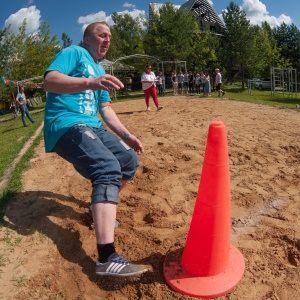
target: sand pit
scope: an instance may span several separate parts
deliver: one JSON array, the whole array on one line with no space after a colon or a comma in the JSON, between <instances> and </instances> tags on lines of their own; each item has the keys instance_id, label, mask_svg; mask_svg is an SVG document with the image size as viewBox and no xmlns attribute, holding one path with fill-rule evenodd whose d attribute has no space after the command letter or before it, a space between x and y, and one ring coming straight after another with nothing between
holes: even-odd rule
<instances>
[{"instance_id":1,"label":"sand pit","mask_svg":"<svg viewBox=\"0 0 300 300\"><path fill-rule=\"evenodd\" d=\"M182 97L162 97L160 101L164 108L158 113L153 104L151 112L145 112L144 100L113 103L113 106L119 117L131 132L140 137L146 150L140 157L140 167L134 179L121 192L117 218L121 224L116 230L116 244L119 251L126 259L151 265L152 270L139 278L125 279L97 277L94 272L97 255L93 228L87 221L85 214L89 205L91 190L90 183L78 175L71 166L54 154L45 154L43 143L38 146L30 168L23 176L23 190L9 206L5 215L6 227L0 228L2 267L0 265L1 299L154 299L170 300L193 299L176 292L169 287L164 278L162 267L166 253L174 247L184 247L197 195L209 125L214 120L222 121L227 129L230 172L231 207L231 243L239 249L245 258L245 273L237 287L221 299L251 300L256 299L300 299L300 192L300 116L298 112L216 98Z\"/></svg>"}]
</instances>

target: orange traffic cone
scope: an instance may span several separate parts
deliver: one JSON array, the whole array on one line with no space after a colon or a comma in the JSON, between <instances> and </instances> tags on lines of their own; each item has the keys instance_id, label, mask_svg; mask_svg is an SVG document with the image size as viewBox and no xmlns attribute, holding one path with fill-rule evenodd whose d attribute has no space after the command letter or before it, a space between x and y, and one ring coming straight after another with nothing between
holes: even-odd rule
<instances>
[{"instance_id":1,"label":"orange traffic cone","mask_svg":"<svg viewBox=\"0 0 300 300\"><path fill-rule=\"evenodd\" d=\"M245 266L244 258L238 249L230 244L231 217L230 214L230 183L228 151L226 128L222 122L215 121L210 124L202 172L197 197L186 243L181 258L181 264L178 260L179 252L170 252L166 257L163 268L165 278L169 285L176 291L183 294L195 297L208 298L214 298L224 295L236 287L243 275Z\"/></svg>"}]
</instances>

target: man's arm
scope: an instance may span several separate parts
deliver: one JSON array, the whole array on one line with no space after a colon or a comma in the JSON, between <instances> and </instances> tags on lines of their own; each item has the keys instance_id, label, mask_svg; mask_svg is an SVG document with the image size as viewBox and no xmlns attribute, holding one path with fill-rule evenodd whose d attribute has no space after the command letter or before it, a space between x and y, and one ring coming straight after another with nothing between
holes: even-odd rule
<instances>
[{"instance_id":1,"label":"man's arm","mask_svg":"<svg viewBox=\"0 0 300 300\"><path fill-rule=\"evenodd\" d=\"M16 104L19 106L24 104L22 103L20 103L19 99L21 98L17 96L19 96L19 94L17 94L16 98L15 102L16 100Z\"/></svg>"},{"instance_id":2,"label":"man's arm","mask_svg":"<svg viewBox=\"0 0 300 300\"><path fill-rule=\"evenodd\" d=\"M129 133L129 132L119 119L114 110L107 104L109 103L101 103L100 108L100 114L103 120L111 130L115 133L121 138L133 149L134 149L137 154L141 154L144 150L144 148L142 144L139 139L132 134Z\"/></svg>"},{"instance_id":3,"label":"man's arm","mask_svg":"<svg viewBox=\"0 0 300 300\"><path fill-rule=\"evenodd\" d=\"M106 74L102 76L95 78L81 78L73 77L66 75L54 70L55 71L49 71L46 75L44 81L44 87L46 91L61 94L66 94L79 92L85 90L104 90L109 91L112 89L118 90L124 87L123 83L118 79L110 74Z\"/></svg>"}]
</instances>

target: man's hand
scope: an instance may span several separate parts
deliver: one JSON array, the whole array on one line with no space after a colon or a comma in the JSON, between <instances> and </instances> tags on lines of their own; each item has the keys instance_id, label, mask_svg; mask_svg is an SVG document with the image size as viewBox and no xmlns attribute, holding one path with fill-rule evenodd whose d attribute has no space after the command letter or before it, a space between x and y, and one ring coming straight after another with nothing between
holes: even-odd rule
<instances>
[{"instance_id":1,"label":"man's hand","mask_svg":"<svg viewBox=\"0 0 300 300\"><path fill-rule=\"evenodd\" d=\"M117 78L109 74L105 74L105 75L98 77L99 78L89 79L93 82L91 83L93 91L94 90L103 90L110 91L113 89L118 90L125 87L124 86L123 83Z\"/></svg>"},{"instance_id":2,"label":"man's hand","mask_svg":"<svg viewBox=\"0 0 300 300\"><path fill-rule=\"evenodd\" d=\"M94 91L101 90L112 91L110 90L114 89L118 90L124 87L123 83L116 77L109 74L106 74L96 78L86 78L72 77L58 72L58 71L54 70L47 73L44 80L44 89L49 92L65 94L71 93L75 93L90 89Z\"/></svg>"},{"instance_id":3,"label":"man's hand","mask_svg":"<svg viewBox=\"0 0 300 300\"><path fill-rule=\"evenodd\" d=\"M131 134L125 141L127 145L131 147L138 155L142 153L143 153L144 149L144 148L141 142L138 138Z\"/></svg>"}]
</instances>

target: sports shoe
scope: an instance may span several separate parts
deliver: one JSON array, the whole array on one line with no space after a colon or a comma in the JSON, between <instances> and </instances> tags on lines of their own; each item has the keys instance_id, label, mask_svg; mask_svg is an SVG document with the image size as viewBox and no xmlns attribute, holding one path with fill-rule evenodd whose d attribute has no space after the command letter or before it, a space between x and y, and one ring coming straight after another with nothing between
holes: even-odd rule
<instances>
[{"instance_id":1,"label":"sports shoe","mask_svg":"<svg viewBox=\"0 0 300 300\"><path fill-rule=\"evenodd\" d=\"M150 111L150 107L147 107L146 111Z\"/></svg>"},{"instance_id":2,"label":"sports shoe","mask_svg":"<svg viewBox=\"0 0 300 300\"><path fill-rule=\"evenodd\" d=\"M100 263L97 259L96 264L96 273L97 275L101 275L124 276L131 276L141 274L149 270L148 269L147 267L143 265L137 265L129 262L125 260L120 256L116 253L114 253L109 256L108 261L109 262L104 263Z\"/></svg>"},{"instance_id":3,"label":"sports shoe","mask_svg":"<svg viewBox=\"0 0 300 300\"><path fill-rule=\"evenodd\" d=\"M160 111L163 107L162 106L158 106L157 109L157 111Z\"/></svg>"}]
</instances>

